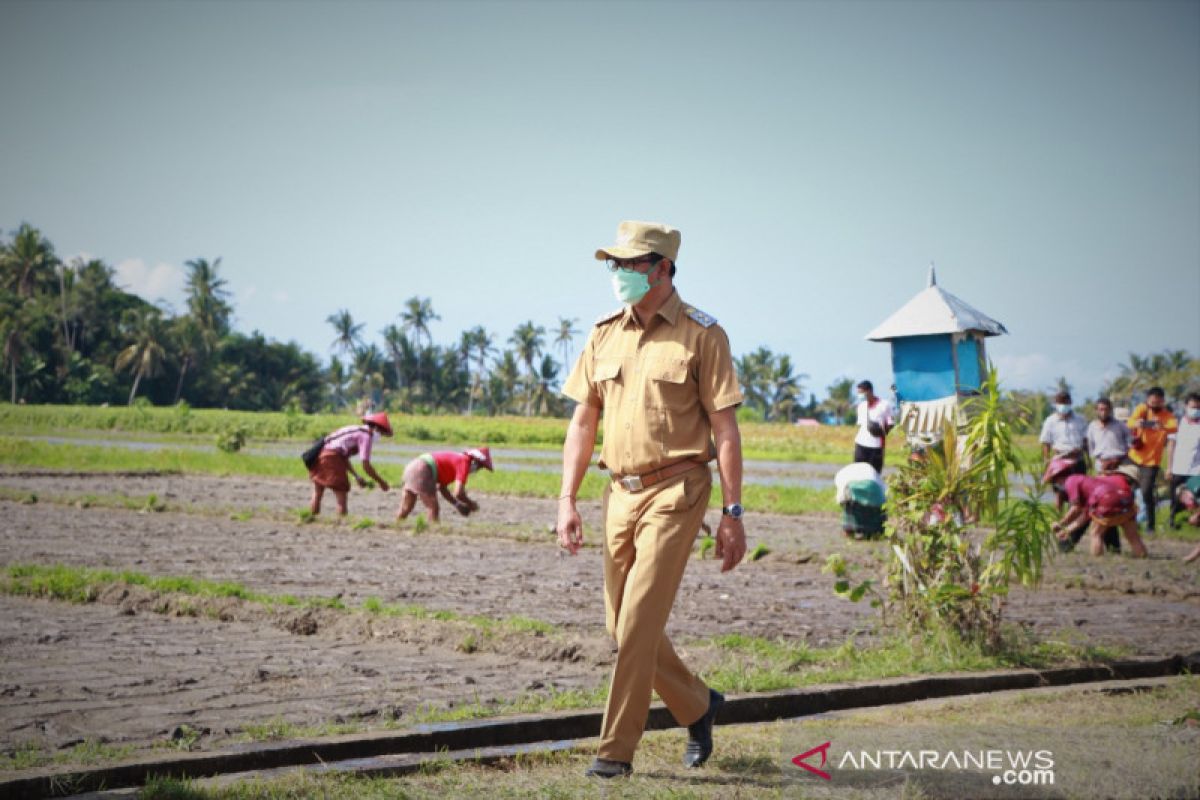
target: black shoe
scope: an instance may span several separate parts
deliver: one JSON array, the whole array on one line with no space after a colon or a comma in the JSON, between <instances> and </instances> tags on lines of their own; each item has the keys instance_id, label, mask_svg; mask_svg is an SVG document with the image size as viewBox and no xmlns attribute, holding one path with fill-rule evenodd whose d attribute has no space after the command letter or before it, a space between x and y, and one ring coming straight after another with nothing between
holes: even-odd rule
<instances>
[{"instance_id":1,"label":"black shoe","mask_svg":"<svg viewBox=\"0 0 1200 800\"><path fill-rule=\"evenodd\" d=\"M599 758L595 758L592 764L585 772L585 777L597 777L605 779L619 777L626 777L632 774L632 767L630 763Z\"/></svg>"},{"instance_id":2,"label":"black shoe","mask_svg":"<svg viewBox=\"0 0 1200 800\"><path fill-rule=\"evenodd\" d=\"M712 729L717 715L726 700L722 694L710 688L710 704L706 713L696 722L688 726L689 739L685 751L683 762L685 767L692 768L698 768L706 762L713 752Z\"/></svg>"}]
</instances>

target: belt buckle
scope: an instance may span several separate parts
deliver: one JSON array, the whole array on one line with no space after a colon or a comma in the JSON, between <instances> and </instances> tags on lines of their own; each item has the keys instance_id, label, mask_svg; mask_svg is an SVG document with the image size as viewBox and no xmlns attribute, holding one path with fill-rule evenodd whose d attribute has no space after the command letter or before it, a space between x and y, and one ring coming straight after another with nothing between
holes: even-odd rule
<instances>
[{"instance_id":1,"label":"belt buckle","mask_svg":"<svg viewBox=\"0 0 1200 800\"><path fill-rule=\"evenodd\" d=\"M620 479L620 482L628 491L633 492L641 491L644 487L640 476L635 475L633 476L627 476Z\"/></svg>"}]
</instances>

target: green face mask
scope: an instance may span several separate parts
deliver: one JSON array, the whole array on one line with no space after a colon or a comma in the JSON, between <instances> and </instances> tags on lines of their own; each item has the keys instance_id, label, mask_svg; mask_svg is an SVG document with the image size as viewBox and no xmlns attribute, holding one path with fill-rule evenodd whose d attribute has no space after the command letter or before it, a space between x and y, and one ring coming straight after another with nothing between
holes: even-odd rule
<instances>
[{"instance_id":1,"label":"green face mask","mask_svg":"<svg viewBox=\"0 0 1200 800\"><path fill-rule=\"evenodd\" d=\"M650 291L651 286L647 275L635 271L619 269L612 275L612 286L619 301L628 304L636 304Z\"/></svg>"}]
</instances>

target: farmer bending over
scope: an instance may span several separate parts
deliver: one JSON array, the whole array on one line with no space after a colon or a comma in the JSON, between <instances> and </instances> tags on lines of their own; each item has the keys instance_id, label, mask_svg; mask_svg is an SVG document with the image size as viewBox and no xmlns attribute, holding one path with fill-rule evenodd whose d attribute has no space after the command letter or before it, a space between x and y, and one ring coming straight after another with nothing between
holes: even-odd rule
<instances>
[{"instance_id":1,"label":"farmer bending over","mask_svg":"<svg viewBox=\"0 0 1200 800\"><path fill-rule=\"evenodd\" d=\"M1104 553L1103 535L1106 528L1119 526L1130 545L1134 557L1147 558L1147 551L1139 535L1131 486L1137 484L1137 470L1133 464L1120 466L1116 472L1094 478L1080 475L1071 475L1065 479L1064 488L1070 507L1065 516L1053 525L1052 530L1061 540L1067 537L1076 523L1087 515L1092 520L1088 530L1091 540L1091 552L1095 557Z\"/></svg>"},{"instance_id":2,"label":"farmer bending over","mask_svg":"<svg viewBox=\"0 0 1200 800\"><path fill-rule=\"evenodd\" d=\"M370 462L371 448L381 435L392 436L392 429L386 413L381 412L362 417L362 424L343 427L325 437L324 444L316 463L310 470L310 478L313 484L313 489L310 510L314 516L320 513L321 502L325 489L331 489L335 495L339 516L347 515L347 503L350 487L347 473L352 474L360 488L366 488L367 481L355 471L350 461L350 456L360 455L363 470L385 491L389 491L389 484L374 469Z\"/></svg>"},{"instance_id":3,"label":"farmer bending over","mask_svg":"<svg viewBox=\"0 0 1200 800\"><path fill-rule=\"evenodd\" d=\"M466 495L465 488L468 476L482 467L494 472L489 447L467 449L462 452L439 452L423 454L409 463L403 474L403 497L396 517L397 521L405 519L412 511L419 496L427 511L431 522L439 522L440 515L438 492L462 515L466 516L480 507Z\"/></svg>"}]
</instances>

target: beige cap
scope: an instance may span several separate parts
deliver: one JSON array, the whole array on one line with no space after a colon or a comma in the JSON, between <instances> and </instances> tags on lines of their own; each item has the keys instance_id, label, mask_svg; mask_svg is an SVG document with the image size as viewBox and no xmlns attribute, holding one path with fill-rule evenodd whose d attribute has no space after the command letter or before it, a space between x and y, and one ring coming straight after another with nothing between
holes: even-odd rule
<instances>
[{"instance_id":1,"label":"beige cap","mask_svg":"<svg viewBox=\"0 0 1200 800\"><path fill-rule=\"evenodd\" d=\"M618 227L616 244L607 248L598 249L595 254L596 260L605 260L609 258L627 259L640 257L655 252L675 263L682 236L679 231L661 223L637 221L622 221Z\"/></svg>"}]
</instances>

